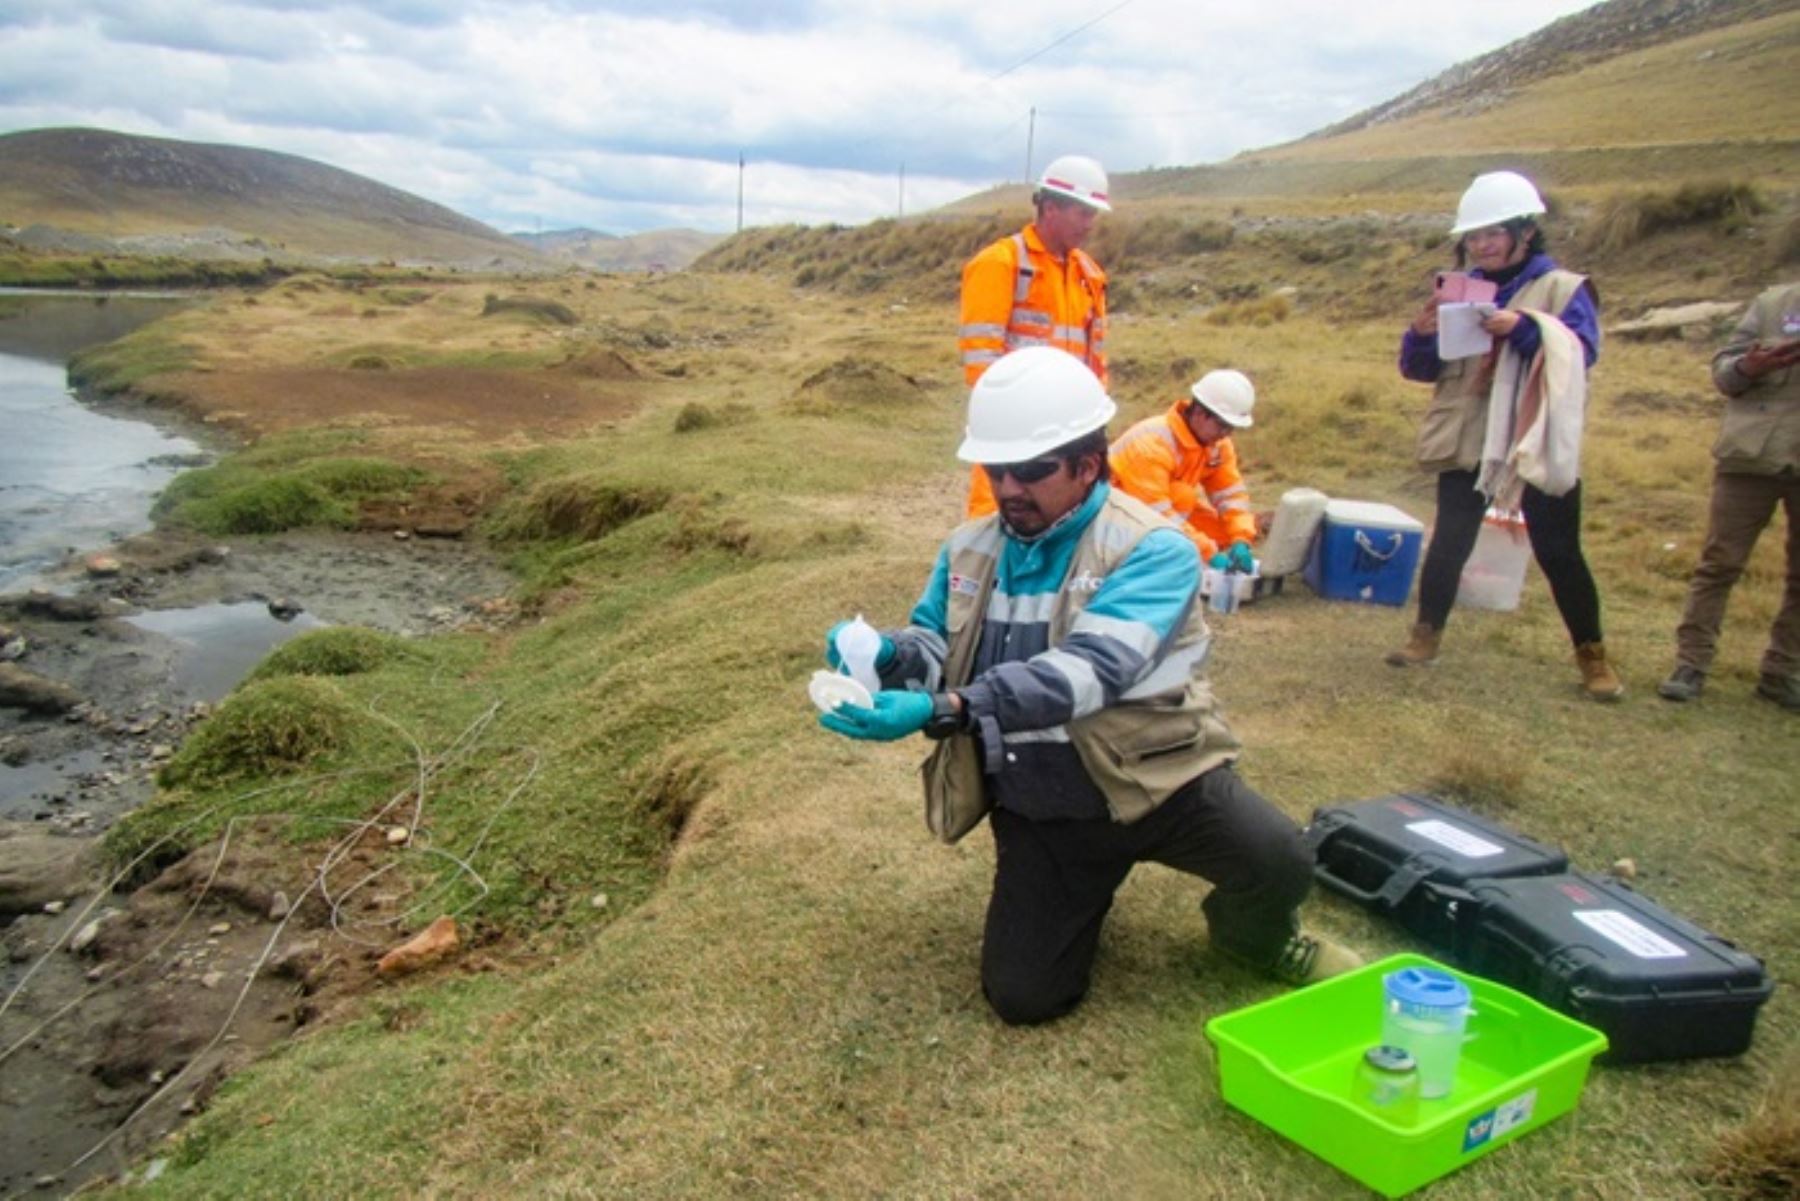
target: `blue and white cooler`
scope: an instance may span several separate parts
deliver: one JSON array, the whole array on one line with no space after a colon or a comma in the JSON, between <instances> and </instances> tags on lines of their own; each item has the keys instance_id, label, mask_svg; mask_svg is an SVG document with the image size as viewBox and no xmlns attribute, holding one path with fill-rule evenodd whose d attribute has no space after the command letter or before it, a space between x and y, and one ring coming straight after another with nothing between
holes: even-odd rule
<instances>
[{"instance_id":1,"label":"blue and white cooler","mask_svg":"<svg viewBox=\"0 0 1800 1201\"><path fill-rule=\"evenodd\" d=\"M1420 556L1424 525L1392 504L1334 499L1326 504L1323 521L1304 575L1307 584L1321 597L1402 607L1407 601Z\"/></svg>"}]
</instances>

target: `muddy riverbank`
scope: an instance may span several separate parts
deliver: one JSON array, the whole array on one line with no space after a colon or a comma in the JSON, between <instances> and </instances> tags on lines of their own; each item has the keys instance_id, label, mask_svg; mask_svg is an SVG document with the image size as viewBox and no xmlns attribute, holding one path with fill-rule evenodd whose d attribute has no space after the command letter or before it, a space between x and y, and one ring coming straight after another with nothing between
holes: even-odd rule
<instances>
[{"instance_id":1,"label":"muddy riverbank","mask_svg":"<svg viewBox=\"0 0 1800 1201\"><path fill-rule=\"evenodd\" d=\"M246 829L223 859L209 846L132 892L106 891L97 838L113 821L151 796L155 769L267 650L306 628L351 623L410 637L461 627L495 627L513 620L508 575L473 540L419 537L405 530L212 540L152 532L44 574L42 590L0 596L0 666L49 686L53 699L38 710L0 706L0 990L0 1120L9 1130L0 1197L22 1188L53 1197L121 1167L200 1105L222 1077L316 1017L335 991L366 986L372 952L328 937L329 916L275 832ZM148 1103L117 1138L111 1133Z\"/></svg>"}]
</instances>

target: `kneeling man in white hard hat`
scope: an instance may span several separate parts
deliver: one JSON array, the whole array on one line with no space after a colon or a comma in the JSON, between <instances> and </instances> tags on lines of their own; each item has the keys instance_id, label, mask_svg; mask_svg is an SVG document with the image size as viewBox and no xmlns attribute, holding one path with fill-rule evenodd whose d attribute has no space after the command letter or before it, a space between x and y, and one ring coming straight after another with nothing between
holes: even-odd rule
<instances>
[{"instance_id":1,"label":"kneeling man in white hard hat","mask_svg":"<svg viewBox=\"0 0 1800 1201\"><path fill-rule=\"evenodd\" d=\"M995 843L996 869L980 960L984 994L1002 1021L1027 1025L1057 1018L1080 1004L1088 989L1101 929L1116 891L1137 862L1156 862L1213 882L1202 905L1214 948L1288 983L1311 983L1360 965L1354 953L1299 930L1296 910L1311 884L1312 863L1294 823L1249 787L1233 769L1241 748L1224 721L1203 670L1211 639L1199 598L1200 564L1195 544L1156 513L1108 484L1106 425L1117 409L1100 383L1080 361L1056 349L1028 348L1005 355L973 389L960 459L979 465L992 483L999 512L961 525L946 540L907 627L884 631L876 663L882 687L865 707L848 703L820 716L823 727L854 739L888 741L920 733L938 743L925 767L927 824L952 843L987 816Z\"/></svg>"}]
</instances>

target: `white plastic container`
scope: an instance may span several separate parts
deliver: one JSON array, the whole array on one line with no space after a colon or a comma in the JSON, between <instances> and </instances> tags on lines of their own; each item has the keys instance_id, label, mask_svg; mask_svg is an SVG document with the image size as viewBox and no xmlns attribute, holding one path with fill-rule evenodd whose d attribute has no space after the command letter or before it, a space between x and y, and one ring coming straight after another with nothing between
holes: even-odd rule
<instances>
[{"instance_id":1,"label":"white plastic container","mask_svg":"<svg viewBox=\"0 0 1800 1201\"><path fill-rule=\"evenodd\" d=\"M1325 513L1328 497L1317 489L1303 488L1290 489L1282 495L1263 546L1259 569L1263 578L1278 578L1303 569L1306 564L1313 540Z\"/></svg>"},{"instance_id":2,"label":"white plastic container","mask_svg":"<svg viewBox=\"0 0 1800 1201\"><path fill-rule=\"evenodd\" d=\"M863 619L859 612L854 619L839 630L834 641L844 670L871 695L882 688L875 662L881 650L881 635Z\"/></svg>"},{"instance_id":3,"label":"white plastic container","mask_svg":"<svg viewBox=\"0 0 1800 1201\"><path fill-rule=\"evenodd\" d=\"M1532 556L1523 516L1489 509L1484 518L1474 549L1461 574L1456 601L1458 605L1482 610L1511 611L1519 606L1528 559Z\"/></svg>"},{"instance_id":4,"label":"white plastic container","mask_svg":"<svg viewBox=\"0 0 1800 1201\"><path fill-rule=\"evenodd\" d=\"M1249 603L1262 594L1261 585L1263 578L1259 563L1249 572L1228 571L1202 566L1200 595L1205 598L1211 611L1222 613L1233 613L1240 605Z\"/></svg>"}]
</instances>

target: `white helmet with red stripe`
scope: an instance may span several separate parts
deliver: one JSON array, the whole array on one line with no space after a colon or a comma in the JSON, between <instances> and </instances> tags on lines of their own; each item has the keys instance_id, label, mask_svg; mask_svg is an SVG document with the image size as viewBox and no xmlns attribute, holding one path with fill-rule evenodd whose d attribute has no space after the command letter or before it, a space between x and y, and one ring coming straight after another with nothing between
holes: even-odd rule
<instances>
[{"instance_id":1,"label":"white helmet with red stripe","mask_svg":"<svg viewBox=\"0 0 1800 1201\"><path fill-rule=\"evenodd\" d=\"M1111 212L1107 176L1099 162L1087 156L1068 155L1053 159L1045 168L1037 184L1038 191L1053 193L1068 197L1103 212Z\"/></svg>"}]
</instances>

